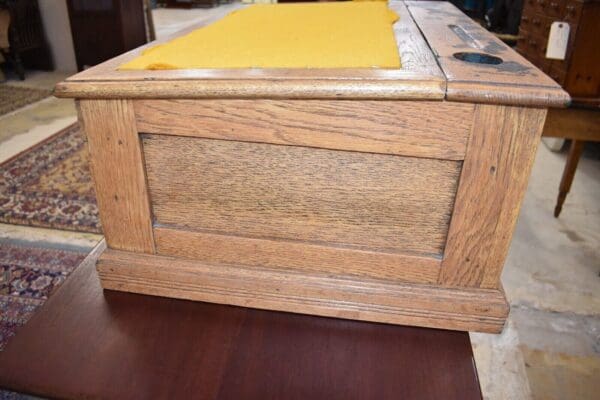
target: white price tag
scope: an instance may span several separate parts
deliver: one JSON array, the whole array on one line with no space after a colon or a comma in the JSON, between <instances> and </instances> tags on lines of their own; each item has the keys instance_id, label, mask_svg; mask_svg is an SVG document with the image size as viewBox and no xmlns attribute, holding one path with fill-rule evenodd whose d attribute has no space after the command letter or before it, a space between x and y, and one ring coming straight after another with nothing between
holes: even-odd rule
<instances>
[{"instance_id":1,"label":"white price tag","mask_svg":"<svg viewBox=\"0 0 600 400\"><path fill-rule=\"evenodd\" d=\"M552 59L563 60L565 59L567 48L570 31L570 27L568 23L564 22L557 21L552 23L548 40L546 55L546 58Z\"/></svg>"}]
</instances>

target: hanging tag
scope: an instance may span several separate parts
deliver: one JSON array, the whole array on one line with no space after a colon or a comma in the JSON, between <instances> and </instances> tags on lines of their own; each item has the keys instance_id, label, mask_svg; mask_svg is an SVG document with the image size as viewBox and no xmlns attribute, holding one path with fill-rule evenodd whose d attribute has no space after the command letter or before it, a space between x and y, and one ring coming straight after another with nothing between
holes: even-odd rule
<instances>
[{"instance_id":1,"label":"hanging tag","mask_svg":"<svg viewBox=\"0 0 600 400\"><path fill-rule=\"evenodd\" d=\"M552 23L548 40L546 55L546 58L552 59L563 60L565 59L570 31L570 27L568 23L564 22L557 21Z\"/></svg>"}]
</instances>

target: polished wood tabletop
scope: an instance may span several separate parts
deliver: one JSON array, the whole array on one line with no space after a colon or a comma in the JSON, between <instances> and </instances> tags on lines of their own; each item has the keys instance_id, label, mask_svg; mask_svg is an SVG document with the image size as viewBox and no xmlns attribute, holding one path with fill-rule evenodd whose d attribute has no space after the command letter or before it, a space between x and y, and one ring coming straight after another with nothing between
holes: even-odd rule
<instances>
[{"instance_id":1,"label":"polished wood tabletop","mask_svg":"<svg viewBox=\"0 0 600 400\"><path fill-rule=\"evenodd\" d=\"M4 352L0 352L0 387L51 398L130 399L329 399L480 399L481 395L468 333L360 322L154 297L102 290L94 266L97 248L8 344Z\"/></svg>"}]
</instances>

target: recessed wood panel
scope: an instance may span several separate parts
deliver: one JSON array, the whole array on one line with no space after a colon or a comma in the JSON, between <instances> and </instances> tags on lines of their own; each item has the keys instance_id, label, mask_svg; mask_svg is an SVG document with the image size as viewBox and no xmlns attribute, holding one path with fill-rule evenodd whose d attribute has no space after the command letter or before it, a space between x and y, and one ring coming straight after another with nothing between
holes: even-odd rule
<instances>
[{"instance_id":1,"label":"recessed wood panel","mask_svg":"<svg viewBox=\"0 0 600 400\"><path fill-rule=\"evenodd\" d=\"M343 279L335 275L327 276L305 272L293 273L287 271L232 265L209 264L193 260L133 253L108 249L100 258L97 265L98 274L105 289L217 303L349 319L460 330L476 330L484 332L500 332L508 313L508 306L501 289L457 288L347 278Z\"/></svg>"},{"instance_id":2,"label":"recessed wood panel","mask_svg":"<svg viewBox=\"0 0 600 400\"><path fill-rule=\"evenodd\" d=\"M412 254L437 255L442 253L447 233L461 162L277 145L158 135L142 135L151 200L156 224L177 226L192 230L208 231L245 237L288 240Z\"/></svg>"}]
</instances>

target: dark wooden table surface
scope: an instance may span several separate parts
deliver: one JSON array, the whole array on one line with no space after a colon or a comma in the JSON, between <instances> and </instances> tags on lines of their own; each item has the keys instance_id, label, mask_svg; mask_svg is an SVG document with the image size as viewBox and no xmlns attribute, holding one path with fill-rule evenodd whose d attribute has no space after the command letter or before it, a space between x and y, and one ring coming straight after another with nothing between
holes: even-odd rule
<instances>
[{"instance_id":1,"label":"dark wooden table surface","mask_svg":"<svg viewBox=\"0 0 600 400\"><path fill-rule=\"evenodd\" d=\"M468 333L358 322L265 311L106 291L102 292L94 267L93 253L8 344L4 352L0 352L0 387L43 396L63 398L144 399L152 398L195 399L472 399L481 398Z\"/></svg>"}]
</instances>

